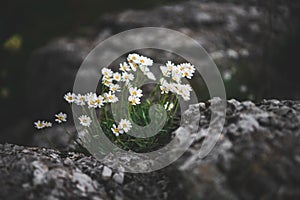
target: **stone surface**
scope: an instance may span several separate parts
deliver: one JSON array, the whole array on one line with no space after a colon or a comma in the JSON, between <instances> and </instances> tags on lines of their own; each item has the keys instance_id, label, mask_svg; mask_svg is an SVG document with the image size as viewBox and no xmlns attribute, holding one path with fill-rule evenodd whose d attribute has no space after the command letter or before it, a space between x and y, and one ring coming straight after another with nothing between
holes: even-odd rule
<instances>
[{"instance_id":1,"label":"stone surface","mask_svg":"<svg viewBox=\"0 0 300 200\"><path fill-rule=\"evenodd\" d=\"M219 100L215 99L208 102L202 103L190 107L190 111L186 113L190 119L199 119L199 115L194 115L194 108L200 108L200 125L193 143L181 158L166 168L155 172L143 174L134 174L118 172L98 161L94 158L83 154L35 147L23 147L10 144L0 145L0 185L1 189L0 199L122 199L126 200L145 199L189 199L193 200L204 199L254 199L299 199L300 169L300 102L290 101L266 100L256 105L250 101L240 102L232 99L227 102L227 112L225 125L222 134L213 150L205 157L201 159L201 146L207 135L203 134L209 125L212 105L218 104ZM191 135L195 134L195 130L192 126L190 129L178 129L188 131Z\"/></svg>"}]
</instances>

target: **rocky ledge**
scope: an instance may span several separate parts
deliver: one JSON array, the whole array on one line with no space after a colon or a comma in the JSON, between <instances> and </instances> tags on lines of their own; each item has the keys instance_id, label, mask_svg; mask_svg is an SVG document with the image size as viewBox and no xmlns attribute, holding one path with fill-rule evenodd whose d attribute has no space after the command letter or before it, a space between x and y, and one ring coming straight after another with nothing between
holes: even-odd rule
<instances>
[{"instance_id":1,"label":"rocky ledge","mask_svg":"<svg viewBox=\"0 0 300 200\"><path fill-rule=\"evenodd\" d=\"M201 135L209 122L213 101L199 104L200 112L200 126L197 138L183 156L177 161L168 167L159 171L143 174L131 174L114 171L92 157L73 152L63 152L51 149L34 147L23 147L11 144L0 145L0 184L1 188L0 199L92 199L96 200L101 199L133 200L138 199L241 199L300 199L300 102L290 101L266 100L258 104L247 101L242 103L235 100L228 100L227 105L227 112L225 125L222 134L213 150L203 160L196 156L199 152L205 135Z\"/></svg>"}]
</instances>

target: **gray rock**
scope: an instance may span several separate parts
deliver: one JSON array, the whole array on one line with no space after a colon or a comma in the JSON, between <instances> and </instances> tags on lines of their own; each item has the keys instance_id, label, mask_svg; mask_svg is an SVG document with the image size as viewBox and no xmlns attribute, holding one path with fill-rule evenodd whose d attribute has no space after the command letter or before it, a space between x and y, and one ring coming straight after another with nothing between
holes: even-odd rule
<instances>
[{"instance_id":1,"label":"gray rock","mask_svg":"<svg viewBox=\"0 0 300 200\"><path fill-rule=\"evenodd\" d=\"M123 184L124 180L124 176L125 176L123 172L118 172L120 173L115 173L113 176L113 180L118 183L121 184Z\"/></svg>"},{"instance_id":2,"label":"gray rock","mask_svg":"<svg viewBox=\"0 0 300 200\"><path fill-rule=\"evenodd\" d=\"M78 189L79 189L83 192L95 192L95 189L93 185L93 182L91 178L85 174L84 174L80 171L73 171L73 174L72 181L76 183L78 185L76 185Z\"/></svg>"},{"instance_id":3,"label":"gray rock","mask_svg":"<svg viewBox=\"0 0 300 200\"><path fill-rule=\"evenodd\" d=\"M294 101L288 101L266 100L258 104L250 102L239 102L235 100L229 100L228 105L225 125L216 145L207 156L201 157L201 147L207 135L203 134L210 121L212 107L222 103L217 98L208 102L190 106L189 110L184 115L188 121L199 121L199 127L194 123L183 124L176 132L184 131L196 138L193 143L180 159L166 168L151 173L139 174L122 173L117 171L113 173L110 164L114 166L113 159L105 166L101 162L90 156L73 152L68 152L36 147L24 147L10 144L0 145L0 184L1 190L0 199L122 199L127 200L150 199L189 199L193 200L204 199L212 200L219 199L300 199L299 189L300 181L300 123L299 119L300 113L300 102ZM134 163L135 157L126 157L126 161ZM201 137L195 137L195 127L197 132L201 133ZM196 110L200 108L200 117Z\"/></svg>"},{"instance_id":4,"label":"gray rock","mask_svg":"<svg viewBox=\"0 0 300 200\"><path fill-rule=\"evenodd\" d=\"M104 167L102 172L102 176L104 180L107 180L111 178L112 174L112 170L109 168L105 166Z\"/></svg>"}]
</instances>

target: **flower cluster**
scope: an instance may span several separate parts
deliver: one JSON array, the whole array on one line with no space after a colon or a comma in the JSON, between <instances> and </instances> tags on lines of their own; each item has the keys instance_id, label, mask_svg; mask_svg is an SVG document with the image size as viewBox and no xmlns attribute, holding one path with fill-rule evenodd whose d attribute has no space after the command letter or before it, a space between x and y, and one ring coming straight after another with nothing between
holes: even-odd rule
<instances>
[{"instance_id":1,"label":"flower cluster","mask_svg":"<svg viewBox=\"0 0 300 200\"><path fill-rule=\"evenodd\" d=\"M180 96L186 101L190 100L190 93L192 90L191 86L188 84L182 84L174 82L168 82L163 78L159 81L161 82L160 91L161 89L161 94L168 94L170 92L174 93Z\"/></svg>"},{"instance_id":2,"label":"flower cluster","mask_svg":"<svg viewBox=\"0 0 300 200\"><path fill-rule=\"evenodd\" d=\"M34 124L37 129L41 129L45 128L52 127L52 123L50 122L37 120L39 121L35 122L34 123Z\"/></svg>"},{"instance_id":3,"label":"flower cluster","mask_svg":"<svg viewBox=\"0 0 300 200\"><path fill-rule=\"evenodd\" d=\"M178 82L176 83L181 83L181 79L184 78L192 79L190 78L192 78L195 71L195 67L189 63L184 63L177 65L176 65L170 61L168 61L165 66L160 66L161 71L164 77L171 77L173 81Z\"/></svg>"},{"instance_id":4,"label":"flower cluster","mask_svg":"<svg viewBox=\"0 0 300 200\"><path fill-rule=\"evenodd\" d=\"M129 88L130 97L129 95L128 100L132 105L136 105L141 103L140 100L141 97L143 96L142 91L143 90L136 88L138 87L133 87Z\"/></svg>"},{"instance_id":5,"label":"flower cluster","mask_svg":"<svg viewBox=\"0 0 300 200\"><path fill-rule=\"evenodd\" d=\"M121 134L129 132L132 127L132 125L130 121L126 119L121 119L118 125L114 124L113 125L111 129L111 130L115 136L119 136Z\"/></svg>"},{"instance_id":6,"label":"flower cluster","mask_svg":"<svg viewBox=\"0 0 300 200\"><path fill-rule=\"evenodd\" d=\"M165 66L160 66L160 69L164 77L166 77L164 78L161 78L160 83L161 94L166 94L170 92L174 93L180 96L185 100L190 100L190 93L192 90L191 86L188 84L182 84L182 78L184 78L191 79L193 76L195 71L195 67L189 63L184 63L177 65L176 65L170 61L168 61ZM167 78L171 79L170 83L165 79L166 78Z\"/></svg>"},{"instance_id":7,"label":"flower cluster","mask_svg":"<svg viewBox=\"0 0 300 200\"><path fill-rule=\"evenodd\" d=\"M156 80L155 76L154 75L150 70L149 67L153 65L153 60L144 56L139 55L135 53L133 54L129 54L127 58L127 60L132 71L136 71L139 68L144 74L146 76L150 79L152 80Z\"/></svg>"},{"instance_id":8,"label":"flower cluster","mask_svg":"<svg viewBox=\"0 0 300 200\"><path fill-rule=\"evenodd\" d=\"M101 94L91 92L84 94L76 94L72 92L68 92L64 95L64 99L70 104L74 104L82 107L83 112L77 119L81 126L88 128L92 125L96 127L96 123L90 117L88 112L94 109L99 109L104 108L102 110L106 119L103 119L106 128L106 132L118 137L122 134L127 133L132 129L132 122L135 119L129 114L132 119L121 119L119 123L116 124L113 120L109 119L106 112L108 112L106 105L116 103L116 102L129 104L133 110L134 115L139 112L142 113L142 120L146 119L143 109L144 101L146 105L145 108L153 103L151 98L141 100L144 98L144 93L142 89L137 87L140 74L152 80L157 80L156 76L150 70L153 65L153 60L144 56L134 53L128 55L126 62L120 63L117 71L113 71L110 67L105 67L101 69L101 73L102 77L101 82ZM176 65L169 60L164 66L160 66L161 74L158 78L160 81L156 88L157 88L153 94L158 94L155 92L158 90L164 97L161 103L170 116L173 115L178 107L178 95L186 101L190 99L190 92L193 90L189 84L183 84L183 79L192 79L195 72L195 67L189 63L184 63ZM67 121L67 115L61 112L55 115L55 122L61 124ZM37 129L41 129L52 126L52 122L40 121L33 123ZM121 102L118 97L118 93L124 89L128 89L129 95L127 101ZM134 118L139 120L139 117Z\"/></svg>"},{"instance_id":9,"label":"flower cluster","mask_svg":"<svg viewBox=\"0 0 300 200\"><path fill-rule=\"evenodd\" d=\"M88 106L88 108L100 108L105 105L103 104L105 103L114 103L118 101L118 97L116 97L115 92L118 91L117 86L114 86L110 91L105 93L102 95L97 95L96 93L92 93L92 92L82 95L84 94L76 94L69 92L64 96L64 98L69 104L74 103L79 106L89 105Z\"/></svg>"},{"instance_id":10,"label":"flower cluster","mask_svg":"<svg viewBox=\"0 0 300 200\"><path fill-rule=\"evenodd\" d=\"M40 129L52 127L52 123L51 122L38 120L39 121L34 122L34 124L35 128ZM59 124L63 122L66 122L67 120L67 114L61 112L55 115L56 119L55 117L55 122L59 123Z\"/></svg>"}]
</instances>

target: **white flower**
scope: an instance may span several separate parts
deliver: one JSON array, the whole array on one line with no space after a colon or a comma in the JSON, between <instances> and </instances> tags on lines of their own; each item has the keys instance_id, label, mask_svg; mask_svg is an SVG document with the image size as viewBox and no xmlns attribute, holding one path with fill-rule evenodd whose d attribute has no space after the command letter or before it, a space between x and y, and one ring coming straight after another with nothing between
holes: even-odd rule
<instances>
[{"instance_id":1,"label":"white flower","mask_svg":"<svg viewBox=\"0 0 300 200\"><path fill-rule=\"evenodd\" d=\"M113 79L118 82L121 81L121 77L122 77L120 73L118 72L117 72L113 74Z\"/></svg>"},{"instance_id":2,"label":"white flower","mask_svg":"<svg viewBox=\"0 0 300 200\"><path fill-rule=\"evenodd\" d=\"M182 77L187 77L185 78L191 79L195 71L195 67L189 63L183 63L179 65L179 68L182 73Z\"/></svg>"},{"instance_id":3,"label":"white flower","mask_svg":"<svg viewBox=\"0 0 300 200\"><path fill-rule=\"evenodd\" d=\"M129 71L131 71L130 67L125 61L124 63L120 63L120 68L119 69L124 72Z\"/></svg>"},{"instance_id":4,"label":"white flower","mask_svg":"<svg viewBox=\"0 0 300 200\"><path fill-rule=\"evenodd\" d=\"M182 82L181 81L182 76L182 72L180 70L178 66L175 66L172 71L172 80L173 80L178 83Z\"/></svg>"},{"instance_id":5,"label":"white flower","mask_svg":"<svg viewBox=\"0 0 300 200\"><path fill-rule=\"evenodd\" d=\"M113 93L116 92L120 92L120 86L117 84L112 84L109 86L109 90L113 92Z\"/></svg>"},{"instance_id":6,"label":"white flower","mask_svg":"<svg viewBox=\"0 0 300 200\"><path fill-rule=\"evenodd\" d=\"M94 97L96 94L92 92L90 92L85 95L86 97L86 101L87 101L92 98L94 98Z\"/></svg>"},{"instance_id":7,"label":"white flower","mask_svg":"<svg viewBox=\"0 0 300 200\"><path fill-rule=\"evenodd\" d=\"M175 69L176 66L170 61L169 60L166 64L166 66L160 66L160 68L162 72L163 76L167 77L171 77L170 76L172 72L174 68Z\"/></svg>"},{"instance_id":8,"label":"white flower","mask_svg":"<svg viewBox=\"0 0 300 200\"><path fill-rule=\"evenodd\" d=\"M85 103L87 99L85 95L78 94L76 97L75 103L80 106L86 105L85 104Z\"/></svg>"},{"instance_id":9,"label":"white flower","mask_svg":"<svg viewBox=\"0 0 300 200\"><path fill-rule=\"evenodd\" d=\"M183 77L185 77L189 79L191 79L193 75L193 72L192 72L188 70L187 70L183 72Z\"/></svg>"},{"instance_id":10,"label":"white flower","mask_svg":"<svg viewBox=\"0 0 300 200\"><path fill-rule=\"evenodd\" d=\"M123 134L124 131L118 126L118 128L114 123L113 126L111 129L114 135L115 133L115 136L119 136L119 134Z\"/></svg>"},{"instance_id":11,"label":"white flower","mask_svg":"<svg viewBox=\"0 0 300 200\"><path fill-rule=\"evenodd\" d=\"M138 63L140 59L140 56L138 54L134 53L135 54L129 54L127 58L128 62L131 63Z\"/></svg>"},{"instance_id":12,"label":"white flower","mask_svg":"<svg viewBox=\"0 0 300 200\"><path fill-rule=\"evenodd\" d=\"M170 83L169 83L163 79L161 79L161 87L160 85L161 94L166 94L170 91L178 95L182 96L182 97L185 101L190 100L190 93L192 90L191 86L188 84Z\"/></svg>"},{"instance_id":13,"label":"white flower","mask_svg":"<svg viewBox=\"0 0 300 200\"><path fill-rule=\"evenodd\" d=\"M116 94L113 94L110 90L108 93L104 93L104 99L105 101L110 103L114 103L118 101L118 98L114 95Z\"/></svg>"},{"instance_id":14,"label":"white flower","mask_svg":"<svg viewBox=\"0 0 300 200\"><path fill-rule=\"evenodd\" d=\"M56 119L54 120L59 123L66 122L67 116L67 114L60 112L60 113L55 115Z\"/></svg>"},{"instance_id":15,"label":"white flower","mask_svg":"<svg viewBox=\"0 0 300 200\"><path fill-rule=\"evenodd\" d=\"M170 84L163 78L160 80L161 87L160 85L161 94L168 94L169 92L169 90L170 92L172 88Z\"/></svg>"},{"instance_id":16,"label":"white flower","mask_svg":"<svg viewBox=\"0 0 300 200\"><path fill-rule=\"evenodd\" d=\"M136 71L139 66L139 64L135 63L129 63L130 66L133 71Z\"/></svg>"},{"instance_id":17,"label":"white flower","mask_svg":"<svg viewBox=\"0 0 300 200\"><path fill-rule=\"evenodd\" d=\"M104 104L104 99L100 94L95 100L97 107L101 108Z\"/></svg>"},{"instance_id":18,"label":"white flower","mask_svg":"<svg viewBox=\"0 0 300 200\"><path fill-rule=\"evenodd\" d=\"M190 100L190 91L192 91L192 89L190 85L188 84L175 84L174 86L175 90L174 92L181 96L182 96L185 101Z\"/></svg>"},{"instance_id":19,"label":"white flower","mask_svg":"<svg viewBox=\"0 0 300 200\"><path fill-rule=\"evenodd\" d=\"M105 78L105 76L102 80L102 83L106 86L108 87L112 84L113 80L111 77Z\"/></svg>"},{"instance_id":20,"label":"white flower","mask_svg":"<svg viewBox=\"0 0 300 200\"><path fill-rule=\"evenodd\" d=\"M132 105L136 105L141 103L140 100L140 98L132 96L129 96L128 99L129 103L130 101Z\"/></svg>"},{"instance_id":21,"label":"white flower","mask_svg":"<svg viewBox=\"0 0 300 200\"><path fill-rule=\"evenodd\" d=\"M97 96L95 93L90 93L87 99L88 108L97 108L98 106L98 105L97 101L96 101L98 97Z\"/></svg>"},{"instance_id":22,"label":"white flower","mask_svg":"<svg viewBox=\"0 0 300 200\"><path fill-rule=\"evenodd\" d=\"M76 99L76 95L74 93L68 92L68 93L64 95L64 99L69 103L73 103L75 100Z\"/></svg>"},{"instance_id":23,"label":"white flower","mask_svg":"<svg viewBox=\"0 0 300 200\"><path fill-rule=\"evenodd\" d=\"M170 61L169 60L166 64L166 66L170 72L174 70L173 69L175 66L175 64Z\"/></svg>"},{"instance_id":24,"label":"white flower","mask_svg":"<svg viewBox=\"0 0 300 200\"><path fill-rule=\"evenodd\" d=\"M78 118L79 120L81 125L84 126L89 127L92 121L91 118L86 115L82 115Z\"/></svg>"},{"instance_id":25,"label":"white flower","mask_svg":"<svg viewBox=\"0 0 300 200\"><path fill-rule=\"evenodd\" d=\"M129 89L130 95L134 97L138 97L139 98L143 96L142 91L143 90L136 88L138 87L132 87L130 88Z\"/></svg>"},{"instance_id":26,"label":"white flower","mask_svg":"<svg viewBox=\"0 0 300 200\"><path fill-rule=\"evenodd\" d=\"M122 81L123 81L127 84L131 81L135 80L134 79L134 75L131 73L123 72L122 75Z\"/></svg>"},{"instance_id":27,"label":"white flower","mask_svg":"<svg viewBox=\"0 0 300 200\"><path fill-rule=\"evenodd\" d=\"M39 120L36 122L34 122L35 128L40 129L41 129L45 128L45 124L44 120L43 122Z\"/></svg>"},{"instance_id":28,"label":"white flower","mask_svg":"<svg viewBox=\"0 0 300 200\"><path fill-rule=\"evenodd\" d=\"M101 108L104 104L104 99L101 95L97 96L97 94L93 93L89 93L91 94L88 94L87 100L88 108L97 108L97 107Z\"/></svg>"},{"instance_id":29,"label":"white flower","mask_svg":"<svg viewBox=\"0 0 300 200\"><path fill-rule=\"evenodd\" d=\"M124 129L125 134L126 133L132 128L132 125L130 121L126 119L121 119L119 125L119 126L123 131Z\"/></svg>"},{"instance_id":30,"label":"white flower","mask_svg":"<svg viewBox=\"0 0 300 200\"><path fill-rule=\"evenodd\" d=\"M105 78L109 78L113 75L113 71L110 69L105 67L105 69L104 67L101 71L103 75Z\"/></svg>"},{"instance_id":31,"label":"white flower","mask_svg":"<svg viewBox=\"0 0 300 200\"><path fill-rule=\"evenodd\" d=\"M161 94L168 94L170 90L170 88L169 83L166 82L164 83L160 86L159 87L161 91Z\"/></svg>"},{"instance_id":32,"label":"white flower","mask_svg":"<svg viewBox=\"0 0 300 200\"><path fill-rule=\"evenodd\" d=\"M172 102L168 103L170 102L166 102L166 105L165 103L164 108L168 111L172 110L174 108L174 104Z\"/></svg>"},{"instance_id":33,"label":"white flower","mask_svg":"<svg viewBox=\"0 0 300 200\"><path fill-rule=\"evenodd\" d=\"M171 75L171 72L168 67L164 66L160 66L160 70L162 71L163 76L168 77Z\"/></svg>"},{"instance_id":34,"label":"white flower","mask_svg":"<svg viewBox=\"0 0 300 200\"><path fill-rule=\"evenodd\" d=\"M162 85L160 86L161 94L168 94L169 91L165 85Z\"/></svg>"},{"instance_id":35,"label":"white flower","mask_svg":"<svg viewBox=\"0 0 300 200\"><path fill-rule=\"evenodd\" d=\"M45 126L45 127L49 128L47 127L52 127L52 123L50 122L43 122Z\"/></svg>"},{"instance_id":36,"label":"white flower","mask_svg":"<svg viewBox=\"0 0 300 200\"><path fill-rule=\"evenodd\" d=\"M144 66L152 66L153 64L153 60L144 56L140 56L139 59L138 63L139 63Z\"/></svg>"}]
</instances>

